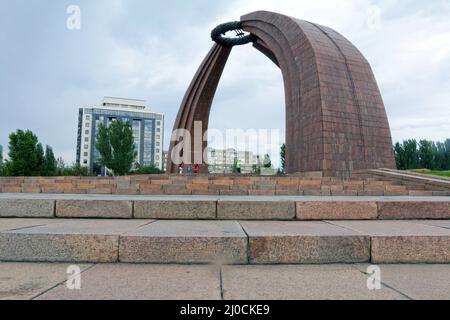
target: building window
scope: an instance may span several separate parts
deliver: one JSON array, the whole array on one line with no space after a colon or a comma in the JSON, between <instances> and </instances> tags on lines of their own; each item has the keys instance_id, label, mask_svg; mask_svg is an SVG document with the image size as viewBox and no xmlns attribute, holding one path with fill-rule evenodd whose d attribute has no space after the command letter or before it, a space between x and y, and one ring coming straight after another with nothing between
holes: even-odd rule
<instances>
[{"instance_id":1,"label":"building window","mask_svg":"<svg viewBox=\"0 0 450 320\"><path fill-rule=\"evenodd\" d=\"M90 120L90 115L86 115L86 120Z\"/></svg>"},{"instance_id":2,"label":"building window","mask_svg":"<svg viewBox=\"0 0 450 320\"><path fill-rule=\"evenodd\" d=\"M84 157L88 157L88 152L84 152Z\"/></svg>"},{"instance_id":3,"label":"building window","mask_svg":"<svg viewBox=\"0 0 450 320\"><path fill-rule=\"evenodd\" d=\"M89 142L89 138L87 137L85 137L85 142Z\"/></svg>"},{"instance_id":4,"label":"building window","mask_svg":"<svg viewBox=\"0 0 450 320\"><path fill-rule=\"evenodd\" d=\"M158 146L160 146L160 142L156 142L156 146L160 147Z\"/></svg>"},{"instance_id":5,"label":"building window","mask_svg":"<svg viewBox=\"0 0 450 320\"><path fill-rule=\"evenodd\" d=\"M136 159L134 160L139 161L141 152L140 148L141 144L141 121L139 120L133 120L132 123L132 131L135 148L136 152L137 150Z\"/></svg>"},{"instance_id":6,"label":"building window","mask_svg":"<svg viewBox=\"0 0 450 320\"><path fill-rule=\"evenodd\" d=\"M84 146L84 150L85 148L86 150L90 148L89 147L86 143Z\"/></svg>"},{"instance_id":7,"label":"building window","mask_svg":"<svg viewBox=\"0 0 450 320\"><path fill-rule=\"evenodd\" d=\"M145 120L144 123L144 155L143 159L145 164L146 163L151 164L152 160L152 153L153 133L153 123L155 123L151 120Z\"/></svg>"},{"instance_id":8,"label":"building window","mask_svg":"<svg viewBox=\"0 0 450 320\"><path fill-rule=\"evenodd\" d=\"M88 135L89 135L89 130L85 130L85 134Z\"/></svg>"},{"instance_id":9,"label":"building window","mask_svg":"<svg viewBox=\"0 0 450 320\"><path fill-rule=\"evenodd\" d=\"M159 126L161 125L161 121L157 121L156 125L157 123L157 126Z\"/></svg>"},{"instance_id":10,"label":"building window","mask_svg":"<svg viewBox=\"0 0 450 320\"><path fill-rule=\"evenodd\" d=\"M85 164L87 164L88 161L86 159L82 162Z\"/></svg>"},{"instance_id":11,"label":"building window","mask_svg":"<svg viewBox=\"0 0 450 320\"><path fill-rule=\"evenodd\" d=\"M155 130L159 133L162 131L160 130L162 129L158 128Z\"/></svg>"}]
</instances>

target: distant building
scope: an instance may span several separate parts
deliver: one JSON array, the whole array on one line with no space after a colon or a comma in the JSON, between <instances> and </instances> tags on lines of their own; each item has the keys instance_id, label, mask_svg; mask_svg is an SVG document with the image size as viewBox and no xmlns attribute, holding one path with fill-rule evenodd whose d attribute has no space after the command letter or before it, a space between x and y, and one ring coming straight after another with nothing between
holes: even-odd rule
<instances>
[{"instance_id":1,"label":"distant building","mask_svg":"<svg viewBox=\"0 0 450 320\"><path fill-rule=\"evenodd\" d=\"M260 156L255 155L251 152L245 151L238 151L234 149L217 150L212 148L207 148L207 161L210 174L211 173L232 173L234 170L235 164L239 163L241 166L241 173L246 174L250 174L255 172L255 168L260 165Z\"/></svg>"},{"instance_id":2,"label":"distant building","mask_svg":"<svg viewBox=\"0 0 450 320\"><path fill-rule=\"evenodd\" d=\"M113 121L119 120L130 123L132 127L134 140L137 153L136 162L143 166L154 166L163 170L164 118L164 114L145 110L145 101L139 100L105 97L101 106L97 106L83 107L79 109L77 147L77 162L82 166L88 167L91 173L102 174L102 168L98 162L100 156L95 146L96 138L100 124L108 125Z\"/></svg>"}]
</instances>

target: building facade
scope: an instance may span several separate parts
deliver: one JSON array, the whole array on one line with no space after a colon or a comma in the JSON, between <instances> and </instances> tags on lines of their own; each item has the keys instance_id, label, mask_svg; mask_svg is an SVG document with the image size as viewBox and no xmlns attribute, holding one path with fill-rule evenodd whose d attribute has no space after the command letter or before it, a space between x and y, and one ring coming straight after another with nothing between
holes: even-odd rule
<instances>
[{"instance_id":1,"label":"building facade","mask_svg":"<svg viewBox=\"0 0 450 320\"><path fill-rule=\"evenodd\" d=\"M207 160L208 168L210 173L232 173L237 163L241 164L241 172L244 174L248 174L255 173L255 169L261 165L259 156L255 155L251 152L245 151L238 151L231 148L223 150L219 150L211 148L207 148Z\"/></svg>"},{"instance_id":2,"label":"building facade","mask_svg":"<svg viewBox=\"0 0 450 320\"><path fill-rule=\"evenodd\" d=\"M96 137L100 124L107 126L114 121L121 121L130 123L132 128L135 147L137 153L136 162L142 166L154 166L162 170L163 166L164 124L164 114L146 110L145 101L139 100L105 97L101 106L97 106L83 107L79 109L77 145L77 162L82 166L88 167L90 172L97 174L102 174L102 168L98 162L100 155L95 146L96 142Z\"/></svg>"}]
</instances>

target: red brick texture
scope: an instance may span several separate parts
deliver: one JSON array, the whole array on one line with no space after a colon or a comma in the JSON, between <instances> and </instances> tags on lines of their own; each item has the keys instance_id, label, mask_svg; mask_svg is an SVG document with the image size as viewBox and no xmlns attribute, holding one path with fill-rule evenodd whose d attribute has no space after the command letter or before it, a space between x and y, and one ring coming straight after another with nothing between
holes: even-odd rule
<instances>
[{"instance_id":1,"label":"red brick texture","mask_svg":"<svg viewBox=\"0 0 450 320\"><path fill-rule=\"evenodd\" d=\"M450 188L436 186L432 188L419 183L411 183L407 181L387 181L376 178L364 178L346 179L326 177L322 178L299 176L277 176L269 177L238 175L147 175L145 176L115 177L59 177L37 178L32 177L24 178L0 178L0 193L37 193L100 194L137 195L257 195L282 195L293 196L300 195L323 196L384 196L399 195L422 196L450 196Z\"/></svg>"}]
</instances>

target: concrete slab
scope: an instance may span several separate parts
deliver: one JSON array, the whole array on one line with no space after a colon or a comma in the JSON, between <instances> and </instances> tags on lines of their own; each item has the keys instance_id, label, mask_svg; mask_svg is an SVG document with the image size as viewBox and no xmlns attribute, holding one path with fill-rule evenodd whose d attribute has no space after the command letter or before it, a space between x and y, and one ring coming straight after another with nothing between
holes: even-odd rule
<instances>
[{"instance_id":1,"label":"concrete slab","mask_svg":"<svg viewBox=\"0 0 450 320\"><path fill-rule=\"evenodd\" d=\"M38 218L47 218L54 217L55 205L55 200L35 199L16 199L0 198L0 217L15 217L19 218L23 217Z\"/></svg>"},{"instance_id":2,"label":"concrete slab","mask_svg":"<svg viewBox=\"0 0 450 320\"><path fill-rule=\"evenodd\" d=\"M134 217L137 218L166 219L216 219L216 200L196 200L192 199L190 200L143 200L134 202Z\"/></svg>"},{"instance_id":3,"label":"concrete slab","mask_svg":"<svg viewBox=\"0 0 450 320\"><path fill-rule=\"evenodd\" d=\"M95 267L82 274L81 282L82 290L68 290L64 284L53 289L38 298L38 300L135 300L216 300L221 299L219 270L211 266L190 266L158 265L104 264L95 266Z\"/></svg>"},{"instance_id":4,"label":"concrete slab","mask_svg":"<svg viewBox=\"0 0 450 320\"><path fill-rule=\"evenodd\" d=\"M303 264L320 263L343 263L362 262L370 260L370 242L369 238L354 231L339 227L334 226L324 222L316 222L294 221L289 222L267 221L246 221L240 223L249 237L249 262L255 264L295 264L299 263Z\"/></svg>"},{"instance_id":5,"label":"concrete slab","mask_svg":"<svg viewBox=\"0 0 450 320\"><path fill-rule=\"evenodd\" d=\"M384 286L379 290L370 291L367 287L367 277L350 265L322 265L318 266L302 265L300 266L234 266L224 267L222 271L224 299L229 300L340 300L348 299L355 300L394 299L402 300L407 298L399 293Z\"/></svg>"},{"instance_id":6,"label":"concrete slab","mask_svg":"<svg viewBox=\"0 0 450 320\"><path fill-rule=\"evenodd\" d=\"M36 199L59 200L128 200L132 201L147 200L178 201L190 200L213 201L223 200L230 201L289 201L300 202L317 201L322 202L326 201L333 202L335 201L354 202L360 201L365 202L369 201L382 202L450 202L450 196L419 196L415 197L407 196L306 196L248 196L206 195L112 195L82 194L47 194L25 193L0 193L0 199Z\"/></svg>"},{"instance_id":7,"label":"concrete slab","mask_svg":"<svg viewBox=\"0 0 450 320\"><path fill-rule=\"evenodd\" d=\"M295 216L295 202L283 200L285 201L253 201L251 197L247 200L242 201L224 200L219 200L217 204L217 215L218 219L227 220L231 220L235 219L242 220L292 220Z\"/></svg>"},{"instance_id":8,"label":"concrete slab","mask_svg":"<svg viewBox=\"0 0 450 320\"><path fill-rule=\"evenodd\" d=\"M326 219L335 220L333 219L342 220L346 219L351 220L377 219L378 215L378 210L377 203L373 201L356 201L352 202L346 201L311 201L309 202L297 202L296 205L297 219L302 220L322 220Z\"/></svg>"},{"instance_id":9,"label":"concrete slab","mask_svg":"<svg viewBox=\"0 0 450 320\"><path fill-rule=\"evenodd\" d=\"M378 202L378 207L379 219L450 219L450 208L449 206L450 202L446 201L439 202L435 201L434 202L420 201L397 201L395 202Z\"/></svg>"},{"instance_id":10,"label":"concrete slab","mask_svg":"<svg viewBox=\"0 0 450 320\"><path fill-rule=\"evenodd\" d=\"M121 236L120 241L120 262L156 263L211 263L220 264L247 263L247 237L238 223L233 221L157 221Z\"/></svg>"},{"instance_id":11,"label":"concrete slab","mask_svg":"<svg viewBox=\"0 0 450 320\"><path fill-rule=\"evenodd\" d=\"M15 218L1 218L0 221L0 232L8 231L11 230L15 230L33 227L46 225L59 222L55 219L37 219L29 218L31 219Z\"/></svg>"},{"instance_id":12,"label":"concrete slab","mask_svg":"<svg viewBox=\"0 0 450 320\"><path fill-rule=\"evenodd\" d=\"M132 201L118 200L56 200L56 216L62 218L132 218L133 214L133 205Z\"/></svg>"},{"instance_id":13,"label":"concrete slab","mask_svg":"<svg viewBox=\"0 0 450 320\"><path fill-rule=\"evenodd\" d=\"M333 221L332 224L353 230L371 237L371 254L373 263L450 263L450 230L423 224L406 221Z\"/></svg>"},{"instance_id":14,"label":"concrete slab","mask_svg":"<svg viewBox=\"0 0 450 320\"><path fill-rule=\"evenodd\" d=\"M136 228L151 221L139 220L69 220L58 223L50 224L23 229L7 231L0 233L0 261L29 262L113 262L118 261L118 251L119 235Z\"/></svg>"},{"instance_id":15,"label":"concrete slab","mask_svg":"<svg viewBox=\"0 0 450 320\"><path fill-rule=\"evenodd\" d=\"M403 265L379 265L381 272L381 282L395 289L416 300L450 300L450 265ZM364 272L367 270L367 265L357 265L358 269Z\"/></svg>"},{"instance_id":16,"label":"concrete slab","mask_svg":"<svg viewBox=\"0 0 450 320\"><path fill-rule=\"evenodd\" d=\"M67 269L71 264L63 264L13 263L0 263L0 300L27 300L32 299L37 296L63 282L67 281L68 278ZM78 265L82 271L92 266L88 264Z\"/></svg>"},{"instance_id":17,"label":"concrete slab","mask_svg":"<svg viewBox=\"0 0 450 320\"><path fill-rule=\"evenodd\" d=\"M417 221L412 221L420 224L424 224L432 226L439 227L447 229L450 229L450 220L419 220Z\"/></svg>"}]
</instances>

